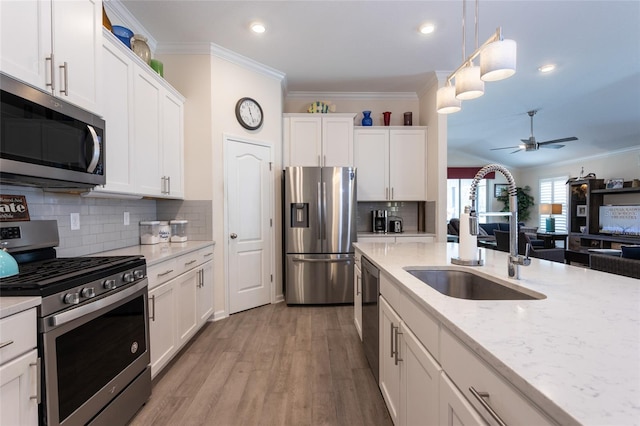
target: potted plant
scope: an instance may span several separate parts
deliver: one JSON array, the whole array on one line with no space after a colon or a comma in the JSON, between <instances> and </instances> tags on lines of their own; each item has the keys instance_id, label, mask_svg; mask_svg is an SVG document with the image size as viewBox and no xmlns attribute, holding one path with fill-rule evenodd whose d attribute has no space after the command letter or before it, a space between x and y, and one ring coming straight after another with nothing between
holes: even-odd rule
<instances>
[{"instance_id":1,"label":"potted plant","mask_svg":"<svg viewBox=\"0 0 640 426\"><path fill-rule=\"evenodd\" d=\"M534 197L528 194L531 189L528 185L523 188L521 187L516 187L517 191L518 221L521 222L526 222L530 217L530 209L534 204ZM497 198L497 200L502 202L504 206L501 211L506 212L510 211L508 189L503 189L501 193Z\"/></svg>"}]
</instances>

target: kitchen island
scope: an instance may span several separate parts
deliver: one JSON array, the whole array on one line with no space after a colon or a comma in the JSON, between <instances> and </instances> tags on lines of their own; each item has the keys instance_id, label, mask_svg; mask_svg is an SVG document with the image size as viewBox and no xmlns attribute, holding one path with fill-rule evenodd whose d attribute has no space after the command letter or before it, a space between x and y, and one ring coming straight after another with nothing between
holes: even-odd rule
<instances>
[{"instance_id":1,"label":"kitchen island","mask_svg":"<svg viewBox=\"0 0 640 426\"><path fill-rule=\"evenodd\" d=\"M441 350L446 335L453 335L495 372L558 424L574 424L619 425L638 424L640 417L640 282L634 279L532 258L531 265L520 269L520 281L507 277L507 253L483 249L484 267L468 267L452 265L450 259L458 255L458 245L451 243L376 243L358 242L355 247L376 265L384 276L423 311L435 318L440 327L438 333ZM508 286L544 294L541 300L469 300L453 298L440 293L405 271L406 267L464 270L495 280ZM434 358L439 359L440 353L433 353Z\"/></svg>"}]
</instances>

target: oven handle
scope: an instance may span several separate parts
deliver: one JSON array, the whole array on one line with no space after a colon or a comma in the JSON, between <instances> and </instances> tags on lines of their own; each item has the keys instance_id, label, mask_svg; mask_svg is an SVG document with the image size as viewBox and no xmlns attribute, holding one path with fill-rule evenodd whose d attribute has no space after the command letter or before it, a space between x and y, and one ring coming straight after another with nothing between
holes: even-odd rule
<instances>
[{"instance_id":1,"label":"oven handle","mask_svg":"<svg viewBox=\"0 0 640 426\"><path fill-rule=\"evenodd\" d=\"M93 173L95 170L97 165L100 158L100 142L96 132L92 126L87 125L88 130L91 136L92 142L93 151L91 160L89 165L87 168L87 173Z\"/></svg>"},{"instance_id":2,"label":"oven handle","mask_svg":"<svg viewBox=\"0 0 640 426\"><path fill-rule=\"evenodd\" d=\"M147 280L144 279L136 284L124 290L118 292L112 295L80 307L52 316L49 321L51 327L55 327L75 320L109 305L114 304L126 298L147 286Z\"/></svg>"}]
</instances>

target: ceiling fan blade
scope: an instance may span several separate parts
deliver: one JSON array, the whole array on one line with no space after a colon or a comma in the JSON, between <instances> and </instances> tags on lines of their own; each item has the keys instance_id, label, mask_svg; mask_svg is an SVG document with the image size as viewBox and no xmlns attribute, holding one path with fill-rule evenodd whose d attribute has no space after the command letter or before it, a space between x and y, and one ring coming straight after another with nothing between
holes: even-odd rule
<instances>
[{"instance_id":1,"label":"ceiling fan blade","mask_svg":"<svg viewBox=\"0 0 640 426\"><path fill-rule=\"evenodd\" d=\"M511 154L516 153L523 150L522 149L521 147L520 149L518 149L510 153Z\"/></svg>"},{"instance_id":2,"label":"ceiling fan blade","mask_svg":"<svg viewBox=\"0 0 640 426\"><path fill-rule=\"evenodd\" d=\"M539 145L543 145L557 143L572 141L577 140L579 139L576 137L568 137L566 138L556 139L538 143Z\"/></svg>"},{"instance_id":3,"label":"ceiling fan blade","mask_svg":"<svg viewBox=\"0 0 640 426\"><path fill-rule=\"evenodd\" d=\"M547 145L542 145L539 147L543 148L558 149L559 149L565 146L566 145L560 144L551 144Z\"/></svg>"},{"instance_id":4,"label":"ceiling fan blade","mask_svg":"<svg viewBox=\"0 0 640 426\"><path fill-rule=\"evenodd\" d=\"M495 148L489 149L492 150L498 150L509 149L520 148L520 145L516 145L518 146L511 146L507 147Z\"/></svg>"}]
</instances>

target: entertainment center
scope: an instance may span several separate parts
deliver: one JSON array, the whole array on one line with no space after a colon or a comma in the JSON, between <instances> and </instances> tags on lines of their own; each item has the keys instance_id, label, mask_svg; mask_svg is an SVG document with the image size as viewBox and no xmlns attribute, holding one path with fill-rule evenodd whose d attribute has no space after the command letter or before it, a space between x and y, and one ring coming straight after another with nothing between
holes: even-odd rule
<instances>
[{"instance_id":1,"label":"entertainment center","mask_svg":"<svg viewBox=\"0 0 640 426\"><path fill-rule=\"evenodd\" d=\"M622 188L607 188L604 179L584 179L569 182L568 211L568 248L565 254L565 258L569 263L574 262L589 265L589 249L618 249L623 245L640 245L640 236L637 231L640 225L637 214L640 209L640 187L632 185L632 181L624 182ZM601 210L606 215L617 214L622 219L615 221L608 217L600 217ZM605 224L601 229L602 219L605 219ZM610 206L604 209L600 208L604 206Z\"/></svg>"}]
</instances>

